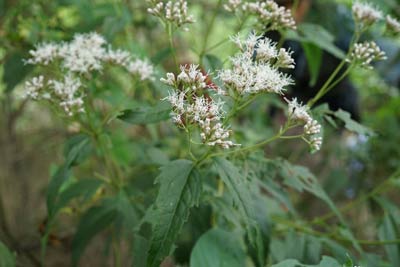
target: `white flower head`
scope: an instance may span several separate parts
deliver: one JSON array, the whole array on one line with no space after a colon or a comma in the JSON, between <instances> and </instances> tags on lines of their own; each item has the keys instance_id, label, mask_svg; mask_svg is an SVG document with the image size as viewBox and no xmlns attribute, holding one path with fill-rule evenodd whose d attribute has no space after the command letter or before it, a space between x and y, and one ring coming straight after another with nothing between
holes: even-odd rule
<instances>
[{"instance_id":1,"label":"white flower head","mask_svg":"<svg viewBox=\"0 0 400 267\"><path fill-rule=\"evenodd\" d=\"M309 113L309 107L298 102L296 98L289 100L285 98L285 100L288 104L288 113L289 119L303 124L304 136L308 141L312 150L315 151L320 150L322 143L322 137L320 136L322 127L317 120L313 119Z\"/></svg>"},{"instance_id":2,"label":"white flower head","mask_svg":"<svg viewBox=\"0 0 400 267\"><path fill-rule=\"evenodd\" d=\"M386 18L386 27L388 32L394 34L399 34L400 32L400 22L396 19L392 17L389 15L387 15Z\"/></svg>"},{"instance_id":3,"label":"white flower head","mask_svg":"<svg viewBox=\"0 0 400 267\"><path fill-rule=\"evenodd\" d=\"M198 65L190 64L192 65L185 65L180 68L181 72L177 75L171 73L167 73L166 78L162 78L160 81L174 88L165 99L161 99L170 102L172 109L171 117L173 122L182 128L194 126L198 127L201 131L200 136L203 143L210 146L219 146L223 148L228 148L235 145L232 141L225 140L230 136L231 131L224 128L221 122L224 114L223 108L224 102L210 94L208 89L212 89L217 95L223 91L211 85L207 84L206 80L208 76L204 74L198 69Z\"/></svg>"},{"instance_id":4,"label":"white flower head","mask_svg":"<svg viewBox=\"0 0 400 267\"><path fill-rule=\"evenodd\" d=\"M37 77L34 77L30 80L25 82L24 91L25 89L24 97L27 98L31 98L35 100L37 100L41 98L42 97L41 90L43 89L44 85L44 77L41 75Z\"/></svg>"},{"instance_id":5,"label":"white flower head","mask_svg":"<svg viewBox=\"0 0 400 267\"><path fill-rule=\"evenodd\" d=\"M31 58L25 61L28 64L40 64L47 65L57 58L59 54L59 48L56 44L52 43L44 43L37 45L35 50L30 50L29 53L31 56Z\"/></svg>"},{"instance_id":6,"label":"white flower head","mask_svg":"<svg viewBox=\"0 0 400 267\"><path fill-rule=\"evenodd\" d=\"M228 3L224 4L224 6L223 6L226 11L233 12L237 11L239 7L242 3L242 1L240 0L229 0Z\"/></svg>"},{"instance_id":7,"label":"white flower head","mask_svg":"<svg viewBox=\"0 0 400 267\"><path fill-rule=\"evenodd\" d=\"M291 78L287 75L279 71L279 67L291 67L292 63L287 57L291 57L287 51L284 56L283 51L277 51L275 43L268 39L262 36L258 36L253 33L251 33L246 40L242 41L239 37L234 37L233 41L237 44L242 52L231 58L232 68L219 71L219 77L227 86L232 88L240 94L254 94L262 92L268 92L282 94L292 82Z\"/></svg>"},{"instance_id":8,"label":"white flower head","mask_svg":"<svg viewBox=\"0 0 400 267\"><path fill-rule=\"evenodd\" d=\"M84 105L83 98L83 93L81 89L82 84L79 78L75 77L70 73L65 76L63 81L51 80L48 81L48 85L53 90L50 92L54 97L59 99L59 104L64 110L68 116L72 116L77 112L84 112L83 103Z\"/></svg>"},{"instance_id":9,"label":"white flower head","mask_svg":"<svg viewBox=\"0 0 400 267\"><path fill-rule=\"evenodd\" d=\"M352 11L354 19L355 19L356 23L360 24L363 29L367 28L381 19L382 19L383 15L381 11L370 4L366 2L357 1L353 3L352 10Z\"/></svg>"},{"instance_id":10,"label":"white flower head","mask_svg":"<svg viewBox=\"0 0 400 267\"><path fill-rule=\"evenodd\" d=\"M154 78L154 72L155 74L154 66L147 60L135 59L137 60L129 61L125 66L126 68L131 74L135 74L139 76L141 80L153 80Z\"/></svg>"}]
</instances>

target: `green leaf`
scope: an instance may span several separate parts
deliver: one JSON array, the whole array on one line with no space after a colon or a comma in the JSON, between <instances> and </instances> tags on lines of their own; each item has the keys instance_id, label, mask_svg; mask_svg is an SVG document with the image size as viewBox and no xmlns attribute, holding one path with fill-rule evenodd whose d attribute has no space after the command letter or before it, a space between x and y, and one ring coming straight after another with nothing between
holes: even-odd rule
<instances>
[{"instance_id":1,"label":"green leaf","mask_svg":"<svg viewBox=\"0 0 400 267\"><path fill-rule=\"evenodd\" d=\"M6 85L6 92L11 92L15 87L17 85L23 80L32 69L32 65L24 65L23 61L24 57L20 52L17 51L7 55L4 64L4 68L3 81Z\"/></svg>"},{"instance_id":2,"label":"green leaf","mask_svg":"<svg viewBox=\"0 0 400 267\"><path fill-rule=\"evenodd\" d=\"M277 164L280 168L281 175L284 179L284 183L288 186L295 189L300 192L306 191L314 195L324 201L336 215L340 221L347 229L343 229L343 233L347 235L346 236L353 244L356 249L360 252L362 252L362 249L356 241L353 235L348 229L346 222L334 203L319 183L317 179L307 168L300 166L290 164L288 161L282 160L278 160Z\"/></svg>"},{"instance_id":3,"label":"green leaf","mask_svg":"<svg viewBox=\"0 0 400 267\"><path fill-rule=\"evenodd\" d=\"M95 235L109 226L114 221L118 214L115 204L113 199L108 199L108 201L104 201L100 206L93 207L88 210L81 218L72 242L72 262L73 266L77 266L79 260L89 242Z\"/></svg>"},{"instance_id":4,"label":"green leaf","mask_svg":"<svg viewBox=\"0 0 400 267\"><path fill-rule=\"evenodd\" d=\"M61 186L67 181L71 174L71 167L76 165L84 160L87 156L89 152L90 146L90 140L88 136L84 135L79 135L73 137L67 141L65 145L64 152L65 161L63 165L61 165L51 179L47 191L47 206L49 214L53 213L54 206L57 200L56 199L59 193Z\"/></svg>"},{"instance_id":5,"label":"green leaf","mask_svg":"<svg viewBox=\"0 0 400 267\"><path fill-rule=\"evenodd\" d=\"M288 259L281 262L277 264L272 265L272 267L342 267L342 265L340 264L334 259L328 256L323 256L323 257L319 264L315 265L311 265L303 264L296 260L292 259Z\"/></svg>"},{"instance_id":6,"label":"green leaf","mask_svg":"<svg viewBox=\"0 0 400 267\"><path fill-rule=\"evenodd\" d=\"M3 267L15 267L16 265L16 259L14 254L0 241L0 266Z\"/></svg>"},{"instance_id":7,"label":"green leaf","mask_svg":"<svg viewBox=\"0 0 400 267\"><path fill-rule=\"evenodd\" d=\"M126 122L133 124L144 124L155 123L166 120L170 119L171 108L169 104L165 102L160 102L154 107L145 107L127 110L122 111L122 114L117 117Z\"/></svg>"},{"instance_id":8,"label":"green leaf","mask_svg":"<svg viewBox=\"0 0 400 267\"><path fill-rule=\"evenodd\" d=\"M319 47L312 43L307 43L305 42L301 44L305 53L305 55L307 59L307 63L310 74L310 77L309 86L313 87L316 83L318 79L319 74L322 61L322 51Z\"/></svg>"},{"instance_id":9,"label":"green leaf","mask_svg":"<svg viewBox=\"0 0 400 267\"><path fill-rule=\"evenodd\" d=\"M395 239L399 236L400 232L396 225L394 220L390 214L386 213L385 214L383 218L382 224L380 225L378 235L380 240L384 241L385 240L391 240ZM400 245L398 244L389 244L384 246L386 253L387 254L390 261L392 267L396 267L400 266Z\"/></svg>"},{"instance_id":10,"label":"green leaf","mask_svg":"<svg viewBox=\"0 0 400 267\"><path fill-rule=\"evenodd\" d=\"M298 30L299 34L293 31L288 32L287 38L289 39L307 43L311 43L320 48L328 52L341 60L345 57L345 53L334 44L334 36L324 28L320 25L309 23L303 23L298 26Z\"/></svg>"},{"instance_id":11,"label":"green leaf","mask_svg":"<svg viewBox=\"0 0 400 267\"><path fill-rule=\"evenodd\" d=\"M216 228L217 229L212 229L203 234L197 242L192 251L190 259L190 266L193 267L242 267L246 266L246 253L240 245L241 241L239 237L232 233Z\"/></svg>"},{"instance_id":12,"label":"green leaf","mask_svg":"<svg viewBox=\"0 0 400 267\"><path fill-rule=\"evenodd\" d=\"M215 73L218 69L219 70L223 68L223 64L221 60L217 57L214 55L210 54L206 54L203 58L203 62L204 68L207 72Z\"/></svg>"},{"instance_id":13,"label":"green leaf","mask_svg":"<svg viewBox=\"0 0 400 267\"><path fill-rule=\"evenodd\" d=\"M67 167L68 166L75 166L83 162L88 156L91 151L90 137L86 135L82 134L78 134L78 135L73 136L66 141L64 149L64 155Z\"/></svg>"},{"instance_id":14,"label":"green leaf","mask_svg":"<svg viewBox=\"0 0 400 267\"><path fill-rule=\"evenodd\" d=\"M187 220L189 215L190 208L198 204L201 192L201 183L199 175L193 168L193 162L186 160L177 160L164 165L161 169L161 173L156 179L156 183L160 183L160 189L153 208L150 210L149 219L152 225L152 235L150 245L148 263L148 267L158 267L163 259L172 252L172 247L174 242L182 227Z\"/></svg>"},{"instance_id":15,"label":"green leaf","mask_svg":"<svg viewBox=\"0 0 400 267\"><path fill-rule=\"evenodd\" d=\"M345 123L345 128L350 131L363 135L371 135L373 134L372 130L371 130L355 121L352 118L351 120L351 116L348 112L341 109L333 113L334 116L341 120Z\"/></svg>"},{"instance_id":16,"label":"green leaf","mask_svg":"<svg viewBox=\"0 0 400 267\"><path fill-rule=\"evenodd\" d=\"M67 188L61 192L58 198L55 206L50 215L50 217L54 216L60 209L64 207L68 204L71 199L78 197L83 197L87 199L91 197L96 191L100 186L102 183L102 181L95 179L82 179L72 184Z\"/></svg>"},{"instance_id":17,"label":"green leaf","mask_svg":"<svg viewBox=\"0 0 400 267\"><path fill-rule=\"evenodd\" d=\"M149 240L148 240L144 237L138 234L135 234L133 238L132 252L133 258L132 267L146 267L149 245Z\"/></svg>"},{"instance_id":18,"label":"green leaf","mask_svg":"<svg viewBox=\"0 0 400 267\"><path fill-rule=\"evenodd\" d=\"M248 248L252 251L256 251L256 260L258 266L264 266L265 257L264 252L264 248L261 235L261 231L255 222L255 217L256 219L254 208L253 210L254 205L252 197L250 193L250 189L246 183L246 177L240 174L239 170L230 162L225 159L221 158L214 159L216 168L222 181L226 184L228 189L239 209L246 224L248 238L252 247Z\"/></svg>"},{"instance_id":19,"label":"green leaf","mask_svg":"<svg viewBox=\"0 0 400 267\"><path fill-rule=\"evenodd\" d=\"M56 172L52 177L49 183L49 185L47 191L47 207L49 215L54 213L54 207L56 203L60 188L64 183L70 176L71 175L71 171L69 167L67 165L63 164L58 168Z\"/></svg>"},{"instance_id":20,"label":"green leaf","mask_svg":"<svg viewBox=\"0 0 400 267\"><path fill-rule=\"evenodd\" d=\"M159 51L151 58L151 62L155 65L157 65L162 62L170 56L172 52L172 49L169 47L165 47L167 48L164 48Z\"/></svg>"}]
</instances>

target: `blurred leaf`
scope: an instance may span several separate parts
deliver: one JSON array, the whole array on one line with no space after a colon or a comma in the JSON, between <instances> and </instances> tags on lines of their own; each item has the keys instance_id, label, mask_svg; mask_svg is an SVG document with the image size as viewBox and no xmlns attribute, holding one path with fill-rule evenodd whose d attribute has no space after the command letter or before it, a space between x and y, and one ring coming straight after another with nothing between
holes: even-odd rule
<instances>
[{"instance_id":1,"label":"blurred leaf","mask_svg":"<svg viewBox=\"0 0 400 267\"><path fill-rule=\"evenodd\" d=\"M303 23L298 26L298 30L299 34L293 31L288 32L286 37L289 39L298 41L304 43L311 43L320 48L328 52L341 60L345 57L345 53L334 44L334 36L324 28L320 25L309 23Z\"/></svg>"},{"instance_id":2,"label":"blurred leaf","mask_svg":"<svg viewBox=\"0 0 400 267\"><path fill-rule=\"evenodd\" d=\"M7 55L4 64L3 82L6 84L6 92L8 92L12 91L15 87L17 85L25 78L30 71L31 71L32 67L31 65L25 65L23 62L24 57L20 52L16 51L11 53Z\"/></svg>"},{"instance_id":3,"label":"blurred leaf","mask_svg":"<svg viewBox=\"0 0 400 267\"><path fill-rule=\"evenodd\" d=\"M242 267L246 266L246 252L240 247L241 241L235 234L216 228L217 229L212 229L203 234L197 242L192 251L190 259L190 266L193 267Z\"/></svg>"},{"instance_id":4,"label":"blurred leaf","mask_svg":"<svg viewBox=\"0 0 400 267\"><path fill-rule=\"evenodd\" d=\"M316 82L317 82L321 67L322 59L322 51L319 47L312 43L308 43L304 42L301 44L307 59L307 63L310 74L310 78L309 85L311 87L315 86Z\"/></svg>"},{"instance_id":5,"label":"blurred leaf","mask_svg":"<svg viewBox=\"0 0 400 267\"><path fill-rule=\"evenodd\" d=\"M80 134L73 136L66 141L64 148L64 155L67 167L68 166L72 166L70 167L77 165L81 163L87 158L91 151L91 145L89 136L83 134Z\"/></svg>"},{"instance_id":6,"label":"blurred leaf","mask_svg":"<svg viewBox=\"0 0 400 267\"><path fill-rule=\"evenodd\" d=\"M171 55L172 51L170 47L165 47L167 48L164 48L159 51L151 58L151 62L155 65L157 65L164 61L166 59Z\"/></svg>"},{"instance_id":7,"label":"blurred leaf","mask_svg":"<svg viewBox=\"0 0 400 267\"><path fill-rule=\"evenodd\" d=\"M214 73L218 70L222 69L223 68L223 64L221 60L217 57L214 55L210 54L206 54L203 58L203 62L204 68L206 72Z\"/></svg>"},{"instance_id":8,"label":"blurred leaf","mask_svg":"<svg viewBox=\"0 0 400 267\"><path fill-rule=\"evenodd\" d=\"M394 220L390 214L386 213L385 214L383 218L382 224L380 225L378 235L380 240L384 241L385 240L392 240L397 238L400 234L400 232L396 225ZM400 244L388 244L384 246L384 247L390 261L392 267L396 267L400 266Z\"/></svg>"},{"instance_id":9,"label":"blurred leaf","mask_svg":"<svg viewBox=\"0 0 400 267\"><path fill-rule=\"evenodd\" d=\"M0 267L15 267L16 265L16 259L14 254L0 241Z\"/></svg>"},{"instance_id":10,"label":"blurred leaf","mask_svg":"<svg viewBox=\"0 0 400 267\"><path fill-rule=\"evenodd\" d=\"M147 267L147 260L149 245L149 240L148 240L144 237L138 234L133 236L133 241L132 252L133 258L132 267Z\"/></svg>"},{"instance_id":11,"label":"blurred leaf","mask_svg":"<svg viewBox=\"0 0 400 267\"><path fill-rule=\"evenodd\" d=\"M186 160L175 160L162 167L161 172L155 182L160 184L160 189L153 208L150 210L149 219L152 224L152 236L150 244L148 263L148 267L159 267L162 260L172 252L172 247L178 234L189 215L190 208L198 204L202 188L200 178L197 171L193 170L193 162Z\"/></svg>"},{"instance_id":12,"label":"blurred leaf","mask_svg":"<svg viewBox=\"0 0 400 267\"><path fill-rule=\"evenodd\" d=\"M246 177L240 174L239 170L230 162L225 159L221 158L214 159L215 165L220 177L227 187L235 202L238 206L246 225L247 230L248 238L252 247L249 249L255 251L256 255L257 266L264 266L265 264L264 246L262 240L261 233L255 221L256 216L255 215L253 199L252 199L248 185L246 183Z\"/></svg>"},{"instance_id":13,"label":"blurred leaf","mask_svg":"<svg viewBox=\"0 0 400 267\"><path fill-rule=\"evenodd\" d=\"M301 166L293 165L287 161L283 160L279 160L277 163L281 170L281 175L284 179L284 183L288 186L295 189L300 192L307 191L312 194L324 201L336 215L339 219L342 224L347 227L344 230L347 236L352 242L355 248L361 253L362 249L358 244L355 239L353 235L347 228L348 228L340 212L334 203L328 195L323 189L319 183L317 178L306 168Z\"/></svg>"},{"instance_id":14,"label":"blurred leaf","mask_svg":"<svg viewBox=\"0 0 400 267\"><path fill-rule=\"evenodd\" d=\"M56 198L58 197L59 191L61 187L64 183L70 176L71 175L71 171L69 167L65 163L58 168L56 172L52 177L49 183L47 190L47 206L49 215L54 213L54 207L56 203Z\"/></svg>"},{"instance_id":15,"label":"blurred leaf","mask_svg":"<svg viewBox=\"0 0 400 267\"><path fill-rule=\"evenodd\" d=\"M160 102L154 107L145 107L122 111L122 115L118 116L118 118L126 122L133 124L144 124L155 123L166 120L170 119L171 108L170 104L164 102Z\"/></svg>"},{"instance_id":16,"label":"blurred leaf","mask_svg":"<svg viewBox=\"0 0 400 267\"><path fill-rule=\"evenodd\" d=\"M71 175L71 167L76 165L81 162L87 157L90 143L90 139L85 135L78 135L69 139L66 143L64 148L64 152L65 162L60 166L56 172L52 177L49 183L47 191L47 206L49 214L53 213L54 206L56 203L56 199L59 193L61 187L64 183Z\"/></svg>"},{"instance_id":17,"label":"blurred leaf","mask_svg":"<svg viewBox=\"0 0 400 267\"><path fill-rule=\"evenodd\" d=\"M90 198L96 191L100 186L102 183L102 181L95 179L81 179L74 183L73 183L67 188L61 192L57 200L50 216L50 217L55 215L60 209L64 207L68 204L71 199L78 197L83 197L86 199Z\"/></svg>"},{"instance_id":18,"label":"blurred leaf","mask_svg":"<svg viewBox=\"0 0 400 267\"><path fill-rule=\"evenodd\" d=\"M72 242L72 265L77 266L79 260L90 240L97 234L101 231L108 227L115 219L118 213L114 202L111 198L110 201L103 201L100 206L93 207L88 210L81 218Z\"/></svg>"},{"instance_id":19,"label":"blurred leaf","mask_svg":"<svg viewBox=\"0 0 400 267\"><path fill-rule=\"evenodd\" d=\"M298 261L293 259L288 259L281 262L277 264L272 265L272 267L342 267L342 265L338 263L335 259L328 256L323 256L323 257L319 264L315 265L312 265L302 264Z\"/></svg>"},{"instance_id":20,"label":"blurred leaf","mask_svg":"<svg viewBox=\"0 0 400 267\"><path fill-rule=\"evenodd\" d=\"M373 134L372 130L371 130L355 121L352 118L351 120L351 116L348 112L341 109L340 109L332 114L334 115L334 116L341 120L345 123L345 128L350 131L357 133L361 135L371 135Z\"/></svg>"}]
</instances>

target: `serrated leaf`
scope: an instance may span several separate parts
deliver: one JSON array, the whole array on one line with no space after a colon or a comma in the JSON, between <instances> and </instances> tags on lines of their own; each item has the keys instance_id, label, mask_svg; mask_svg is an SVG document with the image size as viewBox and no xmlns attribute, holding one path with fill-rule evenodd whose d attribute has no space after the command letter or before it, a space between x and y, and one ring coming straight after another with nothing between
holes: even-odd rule
<instances>
[{"instance_id":1,"label":"serrated leaf","mask_svg":"<svg viewBox=\"0 0 400 267\"><path fill-rule=\"evenodd\" d=\"M162 121L168 120L170 117L171 107L168 103L164 102L159 102L159 104L153 107L144 107L122 111L122 114L118 116L119 119L132 124L145 124L156 123Z\"/></svg>"},{"instance_id":2,"label":"serrated leaf","mask_svg":"<svg viewBox=\"0 0 400 267\"><path fill-rule=\"evenodd\" d=\"M156 183L160 184L160 189L153 208L150 212L149 219L152 225L152 237L150 243L148 262L148 267L158 267L163 259L171 253L174 242L182 227L187 220L189 215L190 208L198 204L201 192L201 183L199 175L194 169L193 162L186 160L175 160L162 167L160 175L156 179Z\"/></svg>"},{"instance_id":3,"label":"serrated leaf","mask_svg":"<svg viewBox=\"0 0 400 267\"><path fill-rule=\"evenodd\" d=\"M240 245L241 241L239 237L229 232L216 228L208 231L200 237L200 238L196 243L192 251L190 259L190 267L241 267L246 266L246 254Z\"/></svg>"},{"instance_id":4,"label":"serrated leaf","mask_svg":"<svg viewBox=\"0 0 400 267\"><path fill-rule=\"evenodd\" d=\"M16 265L16 261L15 256L0 240L0 266L3 267L15 267Z\"/></svg>"},{"instance_id":5,"label":"serrated leaf","mask_svg":"<svg viewBox=\"0 0 400 267\"><path fill-rule=\"evenodd\" d=\"M264 252L263 244L261 234L259 227L255 223L255 213L253 208L254 206L249 187L246 184L246 178L241 175L238 169L230 162L225 159L221 158L215 158L214 160L217 170L222 181L226 184L228 189L234 200L238 206L246 225L247 230L248 238L252 247L249 249L256 251L256 260L258 266L264 266L265 257Z\"/></svg>"},{"instance_id":6,"label":"serrated leaf","mask_svg":"<svg viewBox=\"0 0 400 267\"><path fill-rule=\"evenodd\" d=\"M363 135L371 135L373 134L372 130L371 130L355 121L352 118L351 120L351 115L347 112L341 109L333 113L335 117L336 117L341 120L345 123L345 128L350 131Z\"/></svg>"},{"instance_id":7,"label":"serrated leaf","mask_svg":"<svg viewBox=\"0 0 400 267\"><path fill-rule=\"evenodd\" d=\"M108 227L114 221L118 214L115 204L111 198L110 201L105 201L99 206L93 207L88 210L81 218L72 242L72 265L76 267L81 256L84 252L86 247L92 238L101 231Z\"/></svg>"}]
</instances>

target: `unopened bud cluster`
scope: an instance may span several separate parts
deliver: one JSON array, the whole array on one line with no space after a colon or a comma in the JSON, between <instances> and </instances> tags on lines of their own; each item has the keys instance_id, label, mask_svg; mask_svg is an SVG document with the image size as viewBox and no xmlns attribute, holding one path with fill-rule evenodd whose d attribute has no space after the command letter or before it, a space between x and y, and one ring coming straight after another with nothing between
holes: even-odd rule
<instances>
[{"instance_id":1,"label":"unopened bud cluster","mask_svg":"<svg viewBox=\"0 0 400 267\"><path fill-rule=\"evenodd\" d=\"M227 140L232 132L224 127L222 121L224 113L222 109L223 103L219 100L214 100L212 96L208 93L209 89L214 91L216 95L224 93L220 90L217 90L206 82L207 76L202 73L195 64L188 66L181 66L181 70L180 74L176 76L172 73L167 73L167 77L160 80L175 89L164 99L171 103L172 107L172 120L179 126L183 128L188 128L191 126L198 126L201 132L200 136L204 144L211 146L219 146L223 148L229 148L235 145L232 141Z\"/></svg>"},{"instance_id":2,"label":"unopened bud cluster","mask_svg":"<svg viewBox=\"0 0 400 267\"><path fill-rule=\"evenodd\" d=\"M288 113L289 119L294 121L303 123L304 125L303 130L304 128L304 134L310 145L312 150L316 151L320 150L322 144L321 129L322 128L318 121L312 118L308 111L308 107L298 102L296 98L291 99L293 100L286 100L288 104Z\"/></svg>"},{"instance_id":3,"label":"unopened bud cluster","mask_svg":"<svg viewBox=\"0 0 400 267\"><path fill-rule=\"evenodd\" d=\"M296 29L296 24L290 10L282 6L279 6L276 2L271 0L250 2L238 0L229 0L227 4L224 5L225 10L231 12L235 12L240 9L245 15L251 15L256 17L258 22L265 27L272 30Z\"/></svg>"},{"instance_id":4,"label":"unopened bud cluster","mask_svg":"<svg viewBox=\"0 0 400 267\"><path fill-rule=\"evenodd\" d=\"M151 7L147 8L147 12L161 19L172 23L179 27L185 24L195 23L193 16L188 14L188 7L187 2L183 0L169 1L165 3L157 0L147 0ZM184 28L186 30L188 29Z\"/></svg>"},{"instance_id":5,"label":"unopened bud cluster","mask_svg":"<svg viewBox=\"0 0 400 267\"><path fill-rule=\"evenodd\" d=\"M69 117L78 112L84 112L84 103L83 99L85 95L83 82L83 77L88 78L90 73L94 71L102 71L106 63L122 66L131 73L139 76L142 80L151 79L154 73L153 65L144 60L137 59L133 60L130 53L121 49L113 50L110 46L106 48L107 42L102 36L96 33L90 33L86 34L76 34L71 42L62 43L58 44L54 43L44 43L37 46L35 50L30 51L31 58L25 61L28 64L42 65L47 66L53 63L62 75L62 79L55 79L52 77L45 79L44 74L33 78L25 83L25 96L37 100L46 100L61 107Z\"/></svg>"},{"instance_id":6,"label":"unopened bud cluster","mask_svg":"<svg viewBox=\"0 0 400 267\"><path fill-rule=\"evenodd\" d=\"M374 61L383 60L387 58L384 51L382 51L379 47L374 41L369 41L371 42L367 42L359 43L355 44L349 58L347 60L348 62L352 62L364 68L372 69L371 63Z\"/></svg>"},{"instance_id":7,"label":"unopened bud cluster","mask_svg":"<svg viewBox=\"0 0 400 267\"><path fill-rule=\"evenodd\" d=\"M232 68L223 70L219 72L219 77L229 89L230 87L239 94L254 94L264 92L268 92L282 94L286 87L292 83L290 77L280 71L279 68L294 68L294 61L291 56L291 53L282 48L278 50L275 43L268 39L251 33L248 38L244 41L237 37L233 39L242 52L231 58Z\"/></svg>"}]
</instances>

